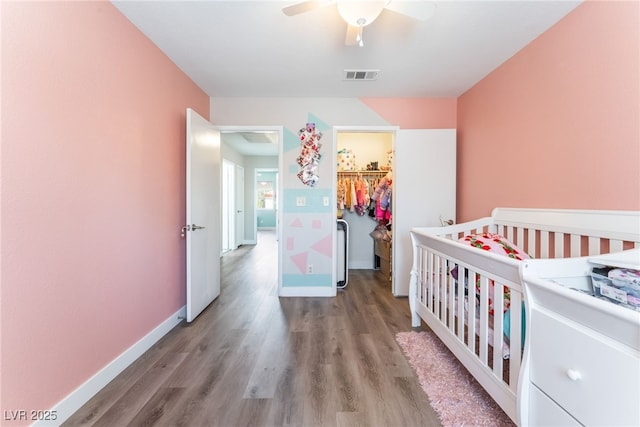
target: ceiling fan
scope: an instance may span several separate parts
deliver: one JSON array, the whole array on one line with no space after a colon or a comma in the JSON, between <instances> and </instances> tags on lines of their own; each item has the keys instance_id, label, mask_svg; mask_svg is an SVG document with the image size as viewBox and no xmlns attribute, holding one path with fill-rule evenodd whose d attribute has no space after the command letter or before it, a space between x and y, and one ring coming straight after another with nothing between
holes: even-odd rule
<instances>
[{"instance_id":1,"label":"ceiling fan","mask_svg":"<svg viewBox=\"0 0 640 427\"><path fill-rule=\"evenodd\" d=\"M431 17L435 10L435 2L423 0L402 1L384 0L307 0L283 8L283 13L288 16L293 16L336 4L338 13L347 24L345 44L349 46L357 45L361 47L364 45L363 38L363 28L371 23L385 10L389 10L424 22Z\"/></svg>"}]
</instances>

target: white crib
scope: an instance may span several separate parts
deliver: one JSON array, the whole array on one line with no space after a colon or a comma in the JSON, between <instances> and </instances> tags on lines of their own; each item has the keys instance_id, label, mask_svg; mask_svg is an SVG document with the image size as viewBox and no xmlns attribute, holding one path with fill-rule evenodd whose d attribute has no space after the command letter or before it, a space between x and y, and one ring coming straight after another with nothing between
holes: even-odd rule
<instances>
[{"instance_id":1,"label":"white crib","mask_svg":"<svg viewBox=\"0 0 640 427\"><path fill-rule=\"evenodd\" d=\"M496 208L489 217L465 223L442 227L412 228L413 255L409 299L412 315L412 326L419 327L421 318L430 327L514 422L519 423L518 408L519 384L528 384L528 378L520 378L524 352L524 337L532 325L526 324L524 303L525 299L522 272L524 262L461 244L457 240L466 235L486 232L502 235L524 250L534 259L567 259L620 251L640 246L640 211L606 211ZM503 317L504 296L508 292L511 307ZM480 294L467 290L467 283L479 283ZM457 265L458 280L454 280L450 272ZM489 315L489 298L492 303L495 315ZM527 347L536 346L527 336ZM525 366L521 374L528 375L529 369Z\"/></svg>"}]
</instances>

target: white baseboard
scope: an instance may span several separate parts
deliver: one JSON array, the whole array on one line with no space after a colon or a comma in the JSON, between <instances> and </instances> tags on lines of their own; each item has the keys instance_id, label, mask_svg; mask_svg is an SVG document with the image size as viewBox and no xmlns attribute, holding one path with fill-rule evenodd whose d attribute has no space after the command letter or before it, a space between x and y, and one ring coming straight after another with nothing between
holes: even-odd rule
<instances>
[{"instance_id":1,"label":"white baseboard","mask_svg":"<svg viewBox=\"0 0 640 427\"><path fill-rule=\"evenodd\" d=\"M374 266L372 261L349 261L349 269L374 269Z\"/></svg>"},{"instance_id":2,"label":"white baseboard","mask_svg":"<svg viewBox=\"0 0 640 427\"><path fill-rule=\"evenodd\" d=\"M133 345L112 361L56 405L50 411L55 411L57 418L54 425L59 425L64 422L104 387L152 346L177 325L186 317L186 305L173 314ZM53 425L49 422L43 421L32 424L35 426L40 426Z\"/></svg>"},{"instance_id":3,"label":"white baseboard","mask_svg":"<svg viewBox=\"0 0 640 427\"><path fill-rule=\"evenodd\" d=\"M337 293L336 287L280 287L279 292L279 297L335 297Z\"/></svg>"}]
</instances>

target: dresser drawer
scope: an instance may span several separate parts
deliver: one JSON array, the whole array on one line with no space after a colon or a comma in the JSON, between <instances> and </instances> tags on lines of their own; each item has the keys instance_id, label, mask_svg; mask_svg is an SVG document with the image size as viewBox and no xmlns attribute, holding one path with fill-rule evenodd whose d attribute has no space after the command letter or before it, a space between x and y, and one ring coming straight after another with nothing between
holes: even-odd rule
<instances>
[{"instance_id":1,"label":"dresser drawer","mask_svg":"<svg viewBox=\"0 0 640 427\"><path fill-rule=\"evenodd\" d=\"M528 414L528 426L563 427L581 426L580 424L565 411L543 393L536 386L531 386L530 390Z\"/></svg>"},{"instance_id":2,"label":"dresser drawer","mask_svg":"<svg viewBox=\"0 0 640 427\"><path fill-rule=\"evenodd\" d=\"M530 379L537 387L582 424L591 425L640 425L640 412L637 405L640 400L640 357L637 351L632 349L554 313L533 309L531 315Z\"/></svg>"}]
</instances>

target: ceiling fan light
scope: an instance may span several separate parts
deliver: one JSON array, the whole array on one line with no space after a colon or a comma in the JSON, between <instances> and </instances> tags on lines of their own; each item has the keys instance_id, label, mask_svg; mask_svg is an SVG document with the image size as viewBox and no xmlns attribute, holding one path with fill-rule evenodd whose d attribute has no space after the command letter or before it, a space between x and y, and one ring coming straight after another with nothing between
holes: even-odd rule
<instances>
[{"instance_id":1,"label":"ceiling fan light","mask_svg":"<svg viewBox=\"0 0 640 427\"><path fill-rule=\"evenodd\" d=\"M363 27L372 23L379 15L385 7L389 0L337 0L337 6L339 14L347 24L358 27Z\"/></svg>"}]
</instances>

